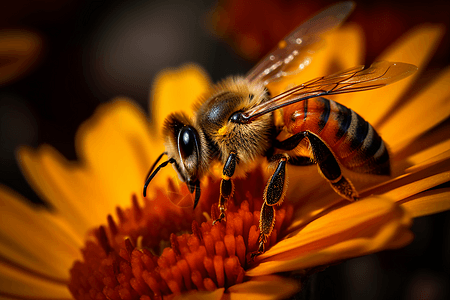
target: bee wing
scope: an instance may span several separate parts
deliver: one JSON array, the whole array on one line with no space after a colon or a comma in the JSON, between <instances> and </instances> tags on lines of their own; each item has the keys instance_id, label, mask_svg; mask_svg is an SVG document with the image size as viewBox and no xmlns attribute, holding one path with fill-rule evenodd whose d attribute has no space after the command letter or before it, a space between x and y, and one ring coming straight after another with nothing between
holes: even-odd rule
<instances>
[{"instance_id":1,"label":"bee wing","mask_svg":"<svg viewBox=\"0 0 450 300\"><path fill-rule=\"evenodd\" d=\"M376 62L366 69L362 66L358 66L345 71L314 79L280 94L242 113L244 120L249 121L256 118L261 115L268 113L285 106L314 97L329 95L346 93L369 90L379 88L404 78L412 74L417 70L416 66L407 63L389 62L384 61L380 62Z\"/></svg>"},{"instance_id":2,"label":"bee wing","mask_svg":"<svg viewBox=\"0 0 450 300\"><path fill-rule=\"evenodd\" d=\"M278 46L258 63L245 77L250 81L262 81L265 85L271 82L285 76L296 74L309 64L310 59L308 55L315 51L319 47L321 39L321 35L339 26L351 12L354 6L354 2L342 2L328 8L313 17L301 25L279 42Z\"/></svg>"}]
</instances>

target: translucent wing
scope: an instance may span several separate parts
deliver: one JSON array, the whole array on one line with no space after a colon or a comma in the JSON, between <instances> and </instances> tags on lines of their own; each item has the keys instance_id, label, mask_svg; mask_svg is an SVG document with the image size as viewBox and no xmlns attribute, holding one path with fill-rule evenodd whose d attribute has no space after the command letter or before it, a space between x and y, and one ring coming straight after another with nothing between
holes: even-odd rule
<instances>
[{"instance_id":1,"label":"translucent wing","mask_svg":"<svg viewBox=\"0 0 450 300\"><path fill-rule=\"evenodd\" d=\"M416 66L405 63L397 63L382 61L384 62L376 62L366 69L361 65L339 73L314 79L280 94L257 106L242 113L239 123L247 123L261 115L268 113L285 106L307 99L320 96L347 93L375 89L397 81L406 77L412 74L417 70Z\"/></svg>"},{"instance_id":2,"label":"translucent wing","mask_svg":"<svg viewBox=\"0 0 450 300\"><path fill-rule=\"evenodd\" d=\"M354 2L341 2L326 9L301 25L279 42L278 47L265 57L247 74L246 78L250 81L261 81L265 85L282 77L297 73L303 69L310 61L309 54L317 49L320 45L321 35L339 26L351 12L354 6Z\"/></svg>"}]
</instances>

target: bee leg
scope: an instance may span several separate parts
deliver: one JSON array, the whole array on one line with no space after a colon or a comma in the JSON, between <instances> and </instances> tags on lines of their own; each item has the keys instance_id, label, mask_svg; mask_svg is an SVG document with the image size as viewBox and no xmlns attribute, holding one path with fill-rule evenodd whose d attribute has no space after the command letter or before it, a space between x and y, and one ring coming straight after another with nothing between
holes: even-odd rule
<instances>
[{"instance_id":1,"label":"bee leg","mask_svg":"<svg viewBox=\"0 0 450 300\"><path fill-rule=\"evenodd\" d=\"M226 210L225 206L226 202L232 195L234 191L234 186L231 177L233 176L235 169L237 160L237 156L235 152L231 152L229 155L227 160L224 166L220 188L220 197L218 206L220 215L219 214L219 218L213 221L213 226L217 222L222 221L225 217L225 212Z\"/></svg>"},{"instance_id":2,"label":"bee leg","mask_svg":"<svg viewBox=\"0 0 450 300\"><path fill-rule=\"evenodd\" d=\"M252 259L253 258L265 252L265 244L270 236L272 232L273 228L275 224L275 209L273 205L271 206L263 203L261 210L259 226L260 231L259 240L259 246L257 251L251 254Z\"/></svg>"},{"instance_id":3,"label":"bee leg","mask_svg":"<svg viewBox=\"0 0 450 300\"><path fill-rule=\"evenodd\" d=\"M285 193L287 183L286 176L286 165L288 158L285 154L279 154L271 158L272 161L278 159L278 165L275 171L269 180L264 192L264 202L261 209L259 227L260 231L258 251L252 254L253 257L265 252L265 244L272 232L275 222L275 210L274 206L282 203Z\"/></svg>"},{"instance_id":4,"label":"bee leg","mask_svg":"<svg viewBox=\"0 0 450 300\"><path fill-rule=\"evenodd\" d=\"M309 139L314 160L318 165L320 171L329 182L333 189L340 195L348 200L352 201L357 200L359 196L351 182L342 175L341 169L335 157L327 145L315 134L309 131L304 131L298 133L283 141L276 141L274 146L279 149L286 150L293 150L305 137ZM309 164L303 160L305 159L299 159L299 163L304 164ZM295 161L295 157L291 157L290 163Z\"/></svg>"},{"instance_id":5,"label":"bee leg","mask_svg":"<svg viewBox=\"0 0 450 300\"><path fill-rule=\"evenodd\" d=\"M313 156L315 161L318 165L320 171L323 175L330 183L333 189L340 195L348 200L354 201L360 198L357 192L350 181L345 178L342 174L341 169L335 157L329 148L316 134L306 131L305 135L308 139L310 143Z\"/></svg>"},{"instance_id":6,"label":"bee leg","mask_svg":"<svg viewBox=\"0 0 450 300\"><path fill-rule=\"evenodd\" d=\"M274 147L279 149L288 151L292 150L297 147L300 142L306 137L306 131L302 131L282 141L275 139L274 146Z\"/></svg>"}]
</instances>

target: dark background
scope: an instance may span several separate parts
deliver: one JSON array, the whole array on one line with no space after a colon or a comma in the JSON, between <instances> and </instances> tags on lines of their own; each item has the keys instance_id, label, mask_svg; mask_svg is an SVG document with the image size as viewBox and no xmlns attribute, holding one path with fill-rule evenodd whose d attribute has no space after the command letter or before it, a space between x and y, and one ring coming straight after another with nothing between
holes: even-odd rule
<instances>
[{"instance_id":1,"label":"dark background","mask_svg":"<svg viewBox=\"0 0 450 300\"><path fill-rule=\"evenodd\" d=\"M0 181L39 205L43 204L26 183L17 166L14 152L18 145L30 145L35 147L43 143L51 144L69 159L76 159L73 142L75 133L79 125L90 116L98 105L118 96L126 96L133 99L147 112L150 86L155 75L164 68L177 67L187 62L195 62L204 67L214 82L230 74L243 74L267 51L278 41L273 37L260 39L261 50L251 54L240 53L236 33L246 31L256 34L270 29L271 18L283 22L283 12L289 15L289 25L282 29L279 38L291 30L305 18L333 2L321 0L313 3L298 1L272 1L266 3L281 8L267 17L257 1L248 1L247 5L233 11L233 1L221 1L220 7L236 18L245 21L225 30L212 21L217 2L172 0L164 1L97 1L47 0L33 1L15 0L0 5L0 29L29 29L42 38L42 47L36 58L36 63L13 80L0 85ZM383 252L355 259L330 267L313 278L309 296L314 299L450 299L450 214L446 212L432 216L415 219L413 229L416 237L413 243L403 249ZM439 1L410 1L403 3L379 2L371 4L360 1L350 19L363 27L367 35L367 63L371 62L383 49L407 30L423 22L442 23L449 27L450 5ZM430 65L430 71L449 65L449 37L448 32ZM9 60L0 60L0 64L7 64Z\"/></svg>"}]
</instances>

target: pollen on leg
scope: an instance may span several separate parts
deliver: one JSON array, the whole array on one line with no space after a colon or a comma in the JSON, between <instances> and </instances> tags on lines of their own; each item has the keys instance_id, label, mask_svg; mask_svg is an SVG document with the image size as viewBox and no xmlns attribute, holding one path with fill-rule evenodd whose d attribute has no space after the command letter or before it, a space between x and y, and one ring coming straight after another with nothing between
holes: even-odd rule
<instances>
[{"instance_id":1,"label":"pollen on leg","mask_svg":"<svg viewBox=\"0 0 450 300\"><path fill-rule=\"evenodd\" d=\"M217 206L219 183L211 182L203 192L204 197L193 213L192 208L174 206L173 192L170 196L158 190L154 199L140 198L135 195L131 196L131 205L128 209L116 208L116 217L108 214L105 224L92 231L92 238L88 240L82 250L83 260L75 262L71 270L70 290L75 299L159 299L169 295L177 295L191 290L210 291L223 287L227 288L245 280L245 270L254 263L250 254L259 248L259 219L261 211L263 187L247 181L251 180L264 181L256 175L242 180L248 183L236 181L236 189L232 200L227 202L226 221L211 225L219 214ZM272 232L265 245L267 249L281 238L292 217L292 208L287 201L281 206L275 208L276 220ZM205 218L204 211L211 211L211 218ZM178 197L186 197L180 192Z\"/></svg>"}]
</instances>

